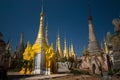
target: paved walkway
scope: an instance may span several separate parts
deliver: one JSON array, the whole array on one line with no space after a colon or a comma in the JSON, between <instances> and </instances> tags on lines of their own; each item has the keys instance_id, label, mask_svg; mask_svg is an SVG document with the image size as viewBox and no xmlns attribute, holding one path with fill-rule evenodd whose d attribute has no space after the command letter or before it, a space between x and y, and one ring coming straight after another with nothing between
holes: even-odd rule
<instances>
[{"instance_id":1,"label":"paved walkway","mask_svg":"<svg viewBox=\"0 0 120 80\"><path fill-rule=\"evenodd\" d=\"M71 74L54 74L50 75L38 75L26 78L23 80L35 80L48 79L55 78L62 77L70 75Z\"/></svg>"}]
</instances>

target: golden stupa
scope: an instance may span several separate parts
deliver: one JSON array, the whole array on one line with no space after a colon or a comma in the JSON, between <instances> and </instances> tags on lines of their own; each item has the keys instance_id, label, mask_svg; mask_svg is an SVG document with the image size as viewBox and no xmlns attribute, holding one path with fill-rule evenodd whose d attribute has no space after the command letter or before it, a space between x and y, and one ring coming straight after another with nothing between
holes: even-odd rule
<instances>
[{"instance_id":1,"label":"golden stupa","mask_svg":"<svg viewBox=\"0 0 120 80\"><path fill-rule=\"evenodd\" d=\"M34 63L35 57L38 53L42 53L43 51L45 61L44 62L44 66L46 69L50 69L50 73L56 73L57 70L56 67L55 52L52 45L50 46L46 43L49 41L46 41L44 34L44 18L43 7L43 3L42 6L42 10L40 16L40 24L39 28L38 35L34 44L32 45L31 46L29 42L28 41L27 46L23 54L23 66L20 72L20 74L33 74L34 68Z\"/></svg>"}]
</instances>

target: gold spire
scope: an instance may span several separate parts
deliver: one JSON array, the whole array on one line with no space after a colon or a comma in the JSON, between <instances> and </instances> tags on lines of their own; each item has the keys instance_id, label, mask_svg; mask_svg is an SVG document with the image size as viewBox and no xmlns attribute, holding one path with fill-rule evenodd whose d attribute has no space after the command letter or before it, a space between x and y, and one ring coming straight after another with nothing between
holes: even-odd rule
<instances>
[{"instance_id":1,"label":"gold spire","mask_svg":"<svg viewBox=\"0 0 120 80\"><path fill-rule=\"evenodd\" d=\"M64 58L65 56L68 60L69 57L67 45L66 40L65 38L64 43Z\"/></svg>"},{"instance_id":2,"label":"gold spire","mask_svg":"<svg viewBox=\"0 0 120 80\"><path fill-rule=\"evenodd\" d=\"M71 44L71 55L74 55L74 51L73 44Z\"/></svg>"},{"instance_id":3,"label":"gold spire","mask_svg":"<svg viewBox=\"0 0 120 80\"><path fill-rule=\"evenodd\" d=\"M69 57L72 57L71 52L71 46L69 46Z\"/></svg>"},{"instance_id":4,"label":"gold spire","mask_svg":"<svg viewBox=\"0 0 120 80\"><path fill-rule=\"evenodd\" d=\"M40 15L40 24L38 34L37 38L35 43L40 43L40 42L44 37L44 18L43 5L43 0L42 1L42 6L40 7L42 7Z\"/></svg>"},{"instance_id":5,"label":"gold spire","mask_svg":"<svg viewBox=\"0 0 120 80\"><path fill-rule=\"evenodd\" d=\"M44 18L43 5L43 1L42 3L42 9L40 15L40 23L37 37L35 42L33 46L33 49L37 51L35 52L40 52L44 49L41 48L47 49L48 47L45 40L44 31Z\"/></svg>"},{"instance_id":6,"label":"gold spire","mask_svg":"<svg viewBox=\"0 0 120 80\"><path fill-rule=\"evenodd\" d=\"M73 59L76 60L76 56L73 46L72 42L71 44L71 51L70 49L71 53L71 57L75 58Z\"/></svg>"},{"instance_id":7,"label":"gold spire","mask_svg":"<svg viewBox=\"0 0 120 80\"><path fill-rule=\"evenodd\" d=\"M106 40L104 38L104 41L105 53L108 54L108 48Z\"/></svg>"},{"instance_id":8,"label":"gold spire","mask_svg":"<svg viewBox=\"0 0 120 80\"><path fill-rule=\"evenodd\" d=\"M58 52L61 58L63 57L62 51L60 43L60 37L58 32L58 36L56 42L56 50L58 50Z\"/></svg>"},{"instance_id":9,"label":"gold spire","mask_svg":"<svg viewBox=\"0 0 120 80\"><path fill-rule=\"evenodd\" d=\"M43 10L40 15L40 24L38 34L37 38L35 43L40 43L40 41L44 39L44 28L43 30L44 26L44 17Z\"/></svg>"}]
</instances>

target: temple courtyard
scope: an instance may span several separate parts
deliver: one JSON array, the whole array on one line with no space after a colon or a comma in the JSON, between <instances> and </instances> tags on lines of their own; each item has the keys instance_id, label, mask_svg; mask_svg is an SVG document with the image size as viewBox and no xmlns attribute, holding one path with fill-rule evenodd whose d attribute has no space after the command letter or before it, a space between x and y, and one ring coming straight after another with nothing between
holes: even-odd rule
<instances>
[{"instance_id":1,"label":"temple courtyard","mask_svg":"<svg viewBox=\"0 0 120 80\"><path fill-rule=\"evenodd\" d=\"M22 75L17 72L8 72L8 80L120 80L120 75L115 75L111 77L106 74L105 72L103 76L104 77L102 77L98 75L81 75L83 74L79 75L75 75L67 73L62 74L58 74L46 75Z\"/></svg>"}]
</instances>

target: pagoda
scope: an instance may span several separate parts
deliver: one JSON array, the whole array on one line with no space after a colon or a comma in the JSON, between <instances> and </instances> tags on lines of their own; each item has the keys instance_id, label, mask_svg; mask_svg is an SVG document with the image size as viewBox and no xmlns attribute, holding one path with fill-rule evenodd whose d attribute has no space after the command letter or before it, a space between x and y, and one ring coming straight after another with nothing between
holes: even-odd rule
<instances>
[{"instance_id":1,"label":"pagoda","mask_svg":"<svg viewBox=\"0 0 120 80\"><path fill-rule=\"evenodd\" d=\"M42 5L42 10L40 14L40 24L37 37L35 42L32 47L32 48L35 52L36 53L35 62L35 68L34 72L35 74L39 74L43 73L43 70L45 70L45 53L44 55L45 52L48 48L48 46L45 39L44 32L44 16L43 7L43 3Z\"/></svg>"},{"instance_id":2,"label":"pagoda","mask_svg":"<svg viewBox=\"0 0 120 80\"><path fill-rule=\"evenodd\" d=\"M66 39L64 41L64 56L68 61L69 57L69 54L67 46Z\"/></svg>"},{"instance_id":3,"label":"pagoda","mask_svg":"<svg viewBox=\"0 0 120 80\"><path fill-rule=\"evenodd\" d=\"M89 34L88 48L84 50L83 55L81 58L82 62L83 61L81 65L81 69L84 69L88 71L92 74L99 74L103 75L103 71L107 71L108 69L107 65L107 61L106 54L104 54L103 49L102 51L101 47L98 42L96 38L95 32L93 28L92 18L90 10L90 4L88 4L88 9L89 7L88 11L89 9L88 14L89 14L88 19ZM89 3L89 0L88 1Z\"/></svg>"},{"instance_id":4,"label":"pagoda","mask_svg":"<svg viewBox=\"0 0 120 80\"><path fill-rule=\"evenodd\" d=\"M56 52L58 56L59 59L63 58L63 55L61 46L60 41L60 37L59 32L57 37L56 44Z\"/></svg>"},{"instance_id":5,"label":"pagoda","mask_svg":"<svg viewBox=\"0 0 120 80\"><path fill-rule=\"evenodd\" d=\"M89 13L88 21L89 33L89 37L88 50L90 53L90 55L95 55L100 53L101 49L99 44L96 38L95 33L93 28L92 17Z\"/></svg>"},{"instance_id":6,"label":"pagoda","mask_svg":"<svg viewBox=\"0 0 120 80\"><path fill-rule=\"evenodd\" d=\"M27 67L25 67L23 66L20 72L22 74L36 74L49 75L53 73L56 73L56 69L57 71L56 67L55 52L53 48L52 43L49 47L47 36L48 36L47 33L48 32L46 28L46 37L44 34L44 17L43 6L43 2L42 4L42 9L40 15L40 23L38 33L36 40L32 46L31 47L30 43L28 43L26 48L23 54L23 61L27 61L25 60L29 61L25 64L23 65L29 65L27 66L31 65L31 68Z\"/></svg>"}]
</instances>

